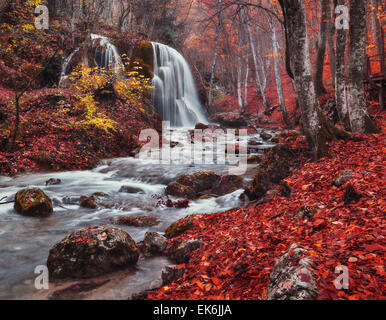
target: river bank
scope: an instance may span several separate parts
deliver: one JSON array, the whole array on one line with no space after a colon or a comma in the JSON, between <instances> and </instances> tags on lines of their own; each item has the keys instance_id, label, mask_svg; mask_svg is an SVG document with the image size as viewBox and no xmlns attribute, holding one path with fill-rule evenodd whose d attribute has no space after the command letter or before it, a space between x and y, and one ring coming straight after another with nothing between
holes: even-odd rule
<instances>
[{"instance_id":1,"label":"river bank","mask_svg":"<svg viewBox=\"0 0 386 320\"><path fill-rule=\"evenodd\" d=\"M197 239L203 242L203 246L192 253L189 262L178 267L186 269L182 277L148 295L148 299L263 299L271 288L269 287L271 274L276 262L284 253L291 254L290 245L295 244L307 250L308 259L312 260L312 277L318 288L317 299L385 299L383 287L385 247L384 231L385 193L384 165L385 161L385 112L376 110L374 114L382 133L367 135L355 135L357 141L334 141L329 144L331 156L315 162L309 162L285 179L290 191L287 196L281 195L278 191L271 194L271 201L198 217L195 221L193 228L168 241L168 246L191 239ZM333 283L337 277L336 267L344 265L349 273L349 284L347 290L338 290ZM282 283L284 292L291 296L293 281ZM308 274L299 275L304 286L312 280ZM348 190L355 190L355 197L351 197L353 193ZM342 172L347 176L342 179Z\"/></svg>"}]
</instances>

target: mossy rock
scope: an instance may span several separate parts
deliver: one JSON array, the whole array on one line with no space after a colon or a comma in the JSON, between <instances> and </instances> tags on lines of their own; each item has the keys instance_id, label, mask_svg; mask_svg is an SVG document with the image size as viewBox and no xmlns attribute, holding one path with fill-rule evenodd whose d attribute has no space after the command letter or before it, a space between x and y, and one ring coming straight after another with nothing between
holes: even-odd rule
<instances>
[{"instance_id":1,"label":"mossy rock","mask_svg":"<svg viewBox=\"0 0 386 320\"><path fill-rule=\"evenodd\" d=\"M175 197L180 197L192 200L196 198L197 195L195 191L191 186L187 186L179 183L177 182L172 182L166 187L165 191L166 195L177 196Z\"/></svg>"},{"instance_id":2,"label":"mossy rock","mask_svg":"<svg viewBox=\"0 0 386 320\"><path fill-rule=\"evenodd\" d=\"M53 213L53 208L51 199L40 189L36 188L31 188L29 189L23 189L17 192L15 196L14 210L18 213L24 215L28 216L43 217L47 217Z\"/></svg>"},{"instance_id":3,"label":"mossy rock","mask_svg":"<svg viewBox=\"0 0 386 320\"><path fill-rule=\"evenodd\" d=\"M226 176L222 176L214 185L212 189L212 193L219 196L223 196L223 195L231 193L241 188L243 184L243 180L240 176L234 175L230 175Z\"/></svg>"},{"instance_id":4,"label":"mossy rock","mask_svg":"<svg viewBox=\"0 0 386 320\"><path fill-rule=\"evenodd\" d=\"M200 172L198 172L193 174L180 176L176 181L176 182L185 186L188 186L193 188L196 193L198 193L211 189L216 182L220 179L220 176L219 176L212 171L208 170Z\"/></svg>"},{"instance_id":5,"label":"mossy rock","mask_svg":"<svg viewBox=\"0 0 386 320\"><path fill-rule=\"evenodd\" d=\"M173 223L166 229L165 233L165 237L169 239L172 238L176 237L180 235L190 229L194 227L194 221L198 219L201 216L197 214L193 214L185 217Z\"/></svg>"},{"instance_id":6,"label":"mossy rock","mask_svg":"<svg viewBox=\"0 0 386 320\"><path fill-rule=\"evenodd\" d=\"M126 217L122 217L115 221L119 224L129 226L140 227L157 225L159 223L156 218L157 217L151 216L130 216Z\"/></svg>"},{"instance_id":7,"label":"mossy rock","mask_svg":"<svg viewBox=\"0 0 386 320\"><path fill-rule=\"evenodd\" d=\"M134 264L138 261L140 252L135 242L128 233L120 229L112 227L91 227L86 229L82 229L72 232L61 241L53 246L50 250L47 262L47 267L52 278L88 278L101 275L121 269Z\"/></svg>"},{"instance_id":8,"label":"mossy rock","mask_svg":"<svg viewBox=\"0 0 386 320\"><path fill-rule=\"evenodd\" d=\"M280 180L287 178L296 169L300 167L303 158L306 154L306 149L298 148L293 148L292 146L284 144L279 144L272 148L266 153L262 159L261 164L258 168L250 189L246 189L246 194L250 200L255 200L259 199L266 194L266 192L274 187L282 181Z\"/></svg>"}]
</instances>

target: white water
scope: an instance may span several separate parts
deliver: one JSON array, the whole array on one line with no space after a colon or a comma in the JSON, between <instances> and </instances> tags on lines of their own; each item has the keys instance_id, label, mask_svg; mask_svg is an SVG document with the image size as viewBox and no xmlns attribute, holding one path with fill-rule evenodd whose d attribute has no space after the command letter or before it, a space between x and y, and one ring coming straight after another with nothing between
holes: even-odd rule
<instances>
[{"instance_id":1,"label":"white water","mask_svg":"<svg viewBox=\"0 0 386 320\"><path fill-rule=\"evenodd\" d=\"M199 122L208 124L208 121L200 102L192 73L188 64L184 58L179 52L172 48L162 44L152 42L153 50L153 65L154 77L152 82L153 88L152 97L153 105L162 116L164 121L170 121L171 127L191 127Z\"/></svg>"},{"instance_id":2,"label":"white water","mask_svg":"<svg viewBox=\"0 0 386 320\"><path fill-rule=\"evenodd\" d=\"M64 80L68 77L67 72L67 68L69 63L73 57L79 50L79 48L77 48L65 59L62 66L61 75L58 85L58 88L60 88Z\"/></svg>"},{"instance_id":3,"label":"white water","mask_svg":"<svg viewBox=\"0 0 386 320\"><path fill-rule=\"evenodd\" d=\"M107 37L102 36L94 34L91 34L91 38L93 43L94 55L94 61L97 66L101 68L105 68L111 70L112 70L116 73L120 73L120 71L124 68L121 57L119 53L117 48L111 43Z\"/></svg>"},{"instance_id":4,"label":"white water","mask_svg":"<svg viewBox=\"0 0 386 320\"><path fill-rule=\"evenodd\" d=\"M50 297L52 293L62 287L71 285L75 281L67 281L56 283L50 283L50 290L37 291L34 286L34 268L39 265L45 265L50 247L62 239L69 233L74 230L91 226L115 226L128 232L135 241L142 241L146 231L163 232L171 223L188 214L197 213L209 213L223 211L239 206L239 197L242 189L218 198L202 199L190 202L189 208L177 209L158 206L154 194L162 195L165 199L164 190L166 185L181 175L209 169L219 174L228 174L228 165L156 165L151 162L133 158L119 158L105 161L101 166L92 170L50 173L27 174L14 178L0 176L0 198L7 197L3 201L12 201L16 192L25 187L39 187L54 200L54 214L47 218L32 218L19 215L14 212L12 203L0 205L0 299L45 299ZM159 277L163 266L172 262L164 257L145 258L141 257L136 266L119 272L108 274L100 278L80 281L84 283L105 280L110 281L97 289L86 293L86 296L73 295L73 299L87 298L98 299L127 299L132 293L147 289L151 281ZM69 197L78 197L82 195L90 195L95 192L107 193L106 206L101 206L94 210L79 207L76 201L69 205L65 199ZM141 228L117 225L113 222L120 216L147 215L156 217L160 224L152 227ZM117 192L123 184L143 189L141 193L131 194ZM45 186L45 181L51 178L59 178L63 182L59 185ZM190 151L188 147L180 152L186 156ZM256 135L250 138L259 141L263 141ZM251 166L251 176L247 176L248 181L254 173ZM268 145L261 145L261 151Z\"/></svg>"},{"instance_id":5,"label":"white water","mask_svg":"<svg viewBox=\"0 0 386 320\"><path fill-rule=\"evenodd\" d=\"M199 122L207 124L208 120L202 107L200 102L192 73L188 64L184 57L176 50L163 44L152 42L153 50L153 66L154 76L152 80L152 101L154 107L162 117L164 121L170 121L171 127L192 127ZM116 47L111 43L107 37L95 34L91 34L94 57L94 63L99 67L111 70L118 75L124 68L121 57ZM68 57L65 60L62 67L62 71L58 86L60 88L64 80L68 79L68 66L72 58L79 51L79 47Z\"/></svg>"}]
</instances>

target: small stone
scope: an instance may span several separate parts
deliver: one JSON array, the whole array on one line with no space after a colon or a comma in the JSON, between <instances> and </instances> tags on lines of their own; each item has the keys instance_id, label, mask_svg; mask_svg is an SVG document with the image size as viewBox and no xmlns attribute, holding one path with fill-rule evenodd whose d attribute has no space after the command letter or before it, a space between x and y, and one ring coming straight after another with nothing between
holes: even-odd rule
<instances>
[{"instance_id":1,"label":"small stone","mask_svg":"<svg viewBox=\"0 0 386 320\"><path fill-rule=\"evenodd\" d=\"M53 213L53 208L52 201L41 189L35 188L31 188L29 189L23 189L17 192L15 196L14 210L18 213L26 216L47 217Z\"/></svg>"},{"instance_id":2,"label":"small stone","mask_svg":"<svg viewBox=\"0 0 386 320\"><path fill-rule=\"evenodd\" d=\"M59 179L51 178L45 182L46 187L48 185L56 185L61 184L61 180Z\"/></svg>"},{"instance_id":3,"label":"small stone","mask_svg":"<svg viewBox=\"0 0 386 320\"><path fill-rule=\"evenodd\" d=\"M144 191L140 188L129 186L122 186L119 190L119 192L124 193L128 193L132 194L137 193L144 193Z\"/></svg>"},{"instance_id":4,"label":"small stone","mask_svg":"<svg viewBox=\"0 0 386 320\"><path fill-rule=\"evenodd\" d=\"M344 170L341 175L340 175L333 180L332 184L335 186L339 187L343 185L350 180L351 180L353 173L353 171L351 170Z\"/></svg>"},{"instance_id":5,"label":"small stone","mask_svg":"<svg viewBox=\"0 0 386 320\"><path fill-rule=\"evenodd\" d=\"M186 268L178 268L178 266L174 265L170 265L164 267L161 275L163 284L161 285L166 285L183 276L186 271Z\"/></svg>"},{"instance_id":6,"label":"small stone","mask_svg":"<svg viewBox=\"0 0 386 320\"><path fill-rule=\"evenodd\" d=\"M157 225L158 223L156 217L150 216L129 216L127 217L122 217L117 220L117 223L123 225L138 227L151 226Z\"/></svg>"},{"instance_id":7,"label":"small stone","mask_svg":"<svg viewBox=\"0 0 386 320\"><path fill-rule=\"evenodd\" d=\"M163 285L163 283L161 279L156 279L151 282L149 286L149 290L156 290L162 287Z\"/></svg>"},{"instance_id":8,"label":"small stone","mask_svg":"<svg viewBox=\"0 0 386 320\"><path fill-rule=\"evenodd\" d=\"M96 203L95 202L95 198L93 196L89 197L85 196L81 196L81 201L80 206L84 208L92 209L96 209L97 207Z\"/></svg>"},{"instance_id":9,"label":"small stone","mask_svg":"<svg viewBox=\"0 0 386 320\"><path fill-rule=\"evenodd\" d=\"M141 244L142 252L147 256L157 255L162 254L162 253L166 248L167 243L167 239L163 236L160 234L156 232L146 232L142 245Z\"/></svg>"}]
</instances>

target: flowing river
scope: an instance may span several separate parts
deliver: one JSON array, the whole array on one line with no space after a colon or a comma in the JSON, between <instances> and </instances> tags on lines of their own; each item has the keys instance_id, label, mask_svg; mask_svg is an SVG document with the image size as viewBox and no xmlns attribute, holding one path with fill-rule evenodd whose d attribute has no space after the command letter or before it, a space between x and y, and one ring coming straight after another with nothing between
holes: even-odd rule
<instances>
[{"instance_id":1,"label":"flowing river","mask_svg":"<svg viewBox=\"0 0 386 320\"><path fill-rule=\"evenodd\" d=\"M134 293L148 288L151 281L160 278L162 267L173 262L164 257L140 258L136 266L128 269L89 280L52 282L48 290L35 290L34 281L37 276L34 272L37 265L45 265L50 247L62 239L73 230L91 226L115 226L128 232L136 242L142 241L146 231L162 232L173 222L189 214L196 213L212 213L226 210L239 206L239 196L243 190L239 190L221 197L191 201L188 208L180 209L163 207L157 204L157 194L165 198L164 191L167 184L173 181L180 175L210 169L219 174L228 174L227 165L158 165L135 158L118 158L110 160L104 160L98 168L85 171L28 174L15 177L0 177L0 198L4 201L12 201L17 191L26 187L39 187L53 200L54 214L47 218L34 218L22 216L14 212L12 203L0 204L0 299L53 299L57 298L78 299L126 299ZM114 222L118 217L132 215L146 215L155 216L160 223L152 227L134 227L118 225ZM93 209L80 208L77 198L83 195L88 196L96 192L107 193L106 205ZM256 150L256 154L260 154L271 145L263 142L258 134L247 137L262 143ZM133 194L118 192L123 185L141 189L141 192ZM244 177L245 183L252 178L255 165L249 165L248 170ZM45 182L51 178L61 179L61 184L45 186ZM70 288L76 288L81 293L75 293Z\"/></svg>"}]
</instances>

